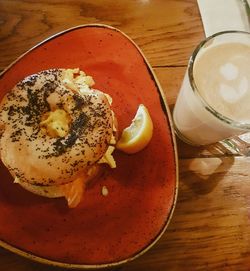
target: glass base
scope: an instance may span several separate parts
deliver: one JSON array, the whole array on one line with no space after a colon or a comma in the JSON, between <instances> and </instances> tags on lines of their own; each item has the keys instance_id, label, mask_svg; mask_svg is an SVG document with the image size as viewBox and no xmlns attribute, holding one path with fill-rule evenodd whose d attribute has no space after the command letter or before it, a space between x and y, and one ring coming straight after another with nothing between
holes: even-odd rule
<instances>
[{"instance_id":1,"label":"glass base","mask_svg":"<svg viewBox=\"0 0 250 271\"><path fill-rule=\"evenodd\" d=\"M179 139L180 139L184 142L190 145L197 147L201 146L203 145L196 144L191 141L184 136L183 135L176 126L174 122L174 128L175 132Z\"/></svg>"},{"instance_id":2,"label":"glass base","mask_svg":"<svg viewBox=\"0 0 250 271\"><path fill-rule=\"evenodd\" d=\"M236 154L244 156L250 156L250 143L244 141L238 137L237 136L232 138L221 140L221 141L206 145L199 145L194 143L188 139L184 136L183 135L174 124L174 126L175 132L179 139L186 143L195 147L197 147L206 146L209 150L214 149L219 150L223 153L228 152L234 155Z\"/></svg>"}]
</instances>

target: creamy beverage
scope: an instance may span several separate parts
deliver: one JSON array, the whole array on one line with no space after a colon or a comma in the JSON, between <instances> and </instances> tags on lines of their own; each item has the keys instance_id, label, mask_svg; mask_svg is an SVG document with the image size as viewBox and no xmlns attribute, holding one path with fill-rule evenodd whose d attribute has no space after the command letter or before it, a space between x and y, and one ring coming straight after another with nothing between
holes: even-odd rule
<instances>
[{"instance_id":1,"label":"creamy beverage","mask_svg":"<svg viewBox=\"0 0 250 271\"><path fill-rule=\"evenodd\" d=\"M226 44L220 45L210 48L196 60L194 67L194 80L199 91L204 100L217 111L225 116L234 120L250 122L250 46L239 43Z\"/></svg>"},{"instance_id":2,"label":"creamy beverage","mask_svg":"<svg viewBox=\"0 0 250 271\"><path fill-rule=\"evenodd\" d=\"M214 41L211 39L201 47L193 59L188 71L185 76L174 110L174 121L178 135L187 142L198 145L210 144L235 135L240 134L250 129L250 35L245 34L243 40L239 34L235 33L233 39Z\"/></svg>"}]
</instances>

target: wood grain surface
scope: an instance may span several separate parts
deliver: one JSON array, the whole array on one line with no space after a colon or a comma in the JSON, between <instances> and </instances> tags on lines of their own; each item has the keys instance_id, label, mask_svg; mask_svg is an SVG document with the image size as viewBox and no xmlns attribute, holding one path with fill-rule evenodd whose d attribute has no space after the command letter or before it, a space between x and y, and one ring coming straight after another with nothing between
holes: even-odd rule
<instances>
[{"instance_id":1,"label":"wood grain surface","mask_svg":"<svg viewBox=\"0 0 250 271\"><path fill-rule=\"evenodd\" d=\"M195 148L177 140L180 172L180 180L178 202L171 222L166 232L157 244L145 254L136 260L125 265L113 269L122 271L147 270L157 271L172 270L250 270L250 183L249 179L250 171L250 158L238 156L229 152L221 152L213 148ZM190 54L194 48L204 36L203 29L196 1L192 0L95 0L81 1L73 0L69 1L49 0L34 1L28 0L22 1L0 0L0 71L6 67L21 54L42 40L58 32L77 25L88 23L102 23L111 25L120 29L130 36L141 48L152 65L165 92L170 109L172 109L178 93ZM49 271L62 269L42 265L28 260L4 250L0 248L0 256L1 270L20 271ZM214 172L208 174L209 168L216 164Z\"/></svg>"}]
</instances>

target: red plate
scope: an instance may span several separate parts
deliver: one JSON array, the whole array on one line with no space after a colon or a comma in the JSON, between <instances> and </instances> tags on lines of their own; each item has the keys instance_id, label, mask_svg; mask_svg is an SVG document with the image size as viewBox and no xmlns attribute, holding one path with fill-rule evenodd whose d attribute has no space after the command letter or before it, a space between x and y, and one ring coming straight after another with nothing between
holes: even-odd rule
<instances>
[{"instance_id":1,"label":"red plate","mask_svg":"<svg viewBox=\"0 0 250 271\"><path fill-rule=\"evenodd\" d=\"M50 68L74 68L78 67L93 77L96 83L95 87L113 96L113 109L117 117L120 131L129 125L140 103L144 104L149 109L154 125L154 133L151 143L142 151L133 155L129 155L116 151L114 155L117 165L117 169L107 169L101 178L88 187L83 200L77 208L69 210L64 199L48 199L31 194L12 182L14 181L4 166L0 164L1 181L0 186L0 245L17 253L41 262L66 267L84 268L91 267L103 267L117 265L131 260L140 255L153 245L160 237L166 228L174 209L177 195L178 180L176 146L169 112L159 85L150 66L137 46L125 35L116 29L102 25L84 25L60 33L43 42L25 54L3 72L0 78L0 98L20 80L26 76ZM108 189L108 196L104 197L101 193L104 184Z\"/></svg>"}]
</instances>

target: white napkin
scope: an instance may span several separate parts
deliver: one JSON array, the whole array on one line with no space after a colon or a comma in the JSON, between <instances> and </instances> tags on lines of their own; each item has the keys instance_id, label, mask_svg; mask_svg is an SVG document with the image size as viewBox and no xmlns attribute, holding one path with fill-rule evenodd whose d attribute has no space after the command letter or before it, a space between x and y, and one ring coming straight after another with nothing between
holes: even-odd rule
<instances>
[{"instance_id":1,"label":"white napkin","mask_svg":"<svg viewBox=\"0 0 250 271\"><path fill-rule=\"evenodd\" d=\"M204 27L205 33L207 37L217 32L228 30L235 30L248 31L250 30L249 21L247 14L245 5L243 0L197 0ZM250 4L250 0L246 0Z\"/></svg>"}]
</instances>

